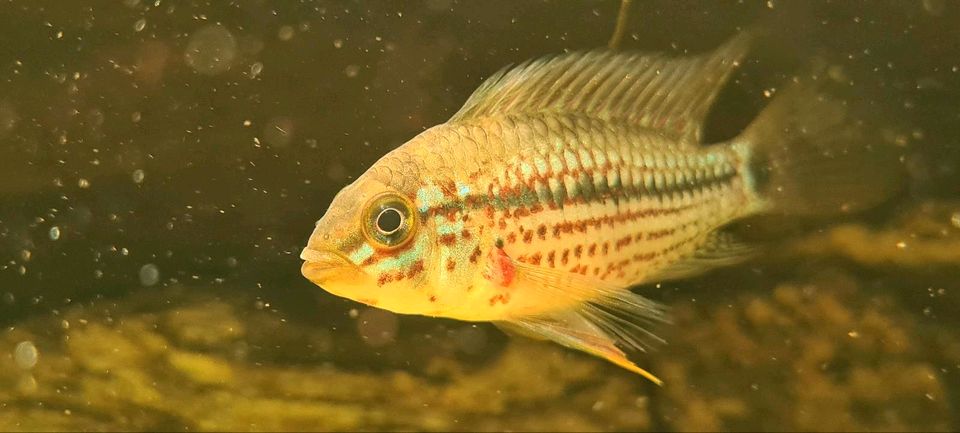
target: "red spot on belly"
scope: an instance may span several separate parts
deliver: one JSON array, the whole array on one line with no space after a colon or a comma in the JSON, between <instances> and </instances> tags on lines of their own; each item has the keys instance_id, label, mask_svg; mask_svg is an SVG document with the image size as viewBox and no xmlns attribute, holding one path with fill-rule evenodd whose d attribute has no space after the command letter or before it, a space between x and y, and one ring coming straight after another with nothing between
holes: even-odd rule
<instances>
[{"instance_id":1,"label":"red spot on belly","mask_svg":"<svg viewBox=\"0 0 960 433\"><path fill-rule=\"evenodd\" d=\"M500 248L493 248L490 252L488 257L490 261L488 269L486 273L487 278L496 284L505 287L510 285L514 279L516 270L511 258Z\"/></svg>"},{"instance_id":2,"label":"red spot on belly","mask_svg":"<svg viewBox=\"0 0 960 433\"><path fill-rule=\"evenodd\" d=\"M440 244L444 245L445 246L451 246L455 244L456 240L456 235L454 234L445 234L440 236L438 240Z\"/></svg>"},{"instance_id":3,"label":"red spot on belly","mask_svg":"<svg viewBox=\"0 0 960 433\"><path fill-rule=\"evenodd\" d=\"M435 295L431 295L429 298L429 301L432 303L437 301L437 297Z\"/></svg>"}]
</instances>

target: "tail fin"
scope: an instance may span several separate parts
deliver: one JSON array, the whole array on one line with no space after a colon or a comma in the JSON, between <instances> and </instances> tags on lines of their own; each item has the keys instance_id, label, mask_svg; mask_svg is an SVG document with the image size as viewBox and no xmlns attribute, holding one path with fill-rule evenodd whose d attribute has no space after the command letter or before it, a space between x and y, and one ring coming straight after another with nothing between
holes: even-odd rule
<instances>
[{"instance_id":1,"label":"tail fin","mask_svg":"<svg viewBox=\"0 0 960 433\"><path fill-rule=\"evenodd\" d=\"M747 167L754 189L772 212L804 216L821 216L862 210L878 204L889 198L903 186L905 170L900 161L898 149L882 138L877 127L868 125L851 115L849 106L836 98L826 95L814 85L794 83L772 101L737 140L747 152Z\"/></svg>"}]
</instances>

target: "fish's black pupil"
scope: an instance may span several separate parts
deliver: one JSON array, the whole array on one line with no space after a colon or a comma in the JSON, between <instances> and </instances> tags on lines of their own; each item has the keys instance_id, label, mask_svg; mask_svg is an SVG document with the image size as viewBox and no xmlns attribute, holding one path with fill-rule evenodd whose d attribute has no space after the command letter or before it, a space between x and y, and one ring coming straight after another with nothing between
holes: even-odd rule
<instances>
[{"instance_id":1,"label":"fish's black pupil","mask_svg":"<svg viewBox=\"0 0 960 433\"><path fill-rule=\"evenodd\" d=\"M378 230L385 234L391 234L397 231L401 226L403 222L403 218L400 212L394 208L386 208L377 217L376 223Z\"/></svg>"}]
</instances>

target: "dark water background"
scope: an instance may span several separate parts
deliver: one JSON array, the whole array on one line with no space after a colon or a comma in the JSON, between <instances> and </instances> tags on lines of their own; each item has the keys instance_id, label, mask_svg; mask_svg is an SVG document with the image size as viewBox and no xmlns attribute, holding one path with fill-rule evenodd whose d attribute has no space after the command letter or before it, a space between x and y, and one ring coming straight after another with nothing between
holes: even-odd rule
<instances>
[{"instance_id":1,"label":"dark water background","mask_svg":"<svg viewBox=\"0 0 960 433\"><path fill-rule=\"evenodd\" d=\"M441 338L464 327L454 322L391 316L389 342L370 349L355 332L358 305L320 292L299 275L299 251L335 193L388 150L449 117L482 79L507 64L550 53L605 46L620 2L431 0L423 2L294 1L6 1L0 7L0 322L10 331L25 323L51 323L47 338L53 338L65 310L110 310L132 298L151 300L127 311L153 310L198 295L268 310L277 323L275 344L252 343L251 359L279 364L306 365L324 363L349 370L420 372ZM906 191L892 203L844 222L876 227L896 226L911 209L943 209L944 234L956 238L960 223L960 4L948 1L635 1L624 48L681 53L710 50L741 29L758 25L769 30L711 115L707 138L717 140L735 135L769 99L763 94L815 64L824 66L846 98L882 109L892 139L903 143L910 177ZM724 304L745 284L762 291L798 274L819 276L822 262L850 273L869 294L884 293L926 333L951 333L957 327L959 262L912 265L908 268L853 265L843 259L806 258L725 271L654 294L661 300ZM868 424L873 427L960 428L958 361L934 346L916 356L927 360L943 388L938 411L925 417L922 405L900 424ZM482 327L483 348L461 352L453 358L478 368L495 361L508 342L492 328ZM298 339L283 339L284 326L332 330L338 345L332 350L306 350ZM142 415L134 406L128 414L100 413L104 425L151 428L205 428L187 419L143 424L109 424L107 420ZM720 424L716 428L791 428L805 424L770 423L755 413ZM684 428L672 420L685 416L661 407L642 428ZM20 396L17 406L43 405L44 399ZM632 426L611 421L590 426L617 429ZM930 287L947 293L931 300ZM391 427L433 428L401 423Z\"/></svg>"}]
</instances>

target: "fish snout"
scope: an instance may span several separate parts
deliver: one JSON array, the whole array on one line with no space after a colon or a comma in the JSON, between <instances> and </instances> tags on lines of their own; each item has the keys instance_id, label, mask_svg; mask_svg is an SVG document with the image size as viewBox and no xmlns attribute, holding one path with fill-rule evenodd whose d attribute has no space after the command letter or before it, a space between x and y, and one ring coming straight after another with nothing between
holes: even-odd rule
<instances>
[{"instance_id":1,"label":"fish snout","mask_svg":"<svg viewBox=\"0 0 960 433\"><path fill-rule=\"evenodd\" d=\"M301 273L309 280L318 284L322 282L338 276L344 276L358 272L356 266L345 257L335 252L320 251L307 247L301 252L300 257L304 262L301 268Z\"/></svg>"}]
</instances>

